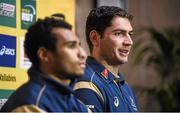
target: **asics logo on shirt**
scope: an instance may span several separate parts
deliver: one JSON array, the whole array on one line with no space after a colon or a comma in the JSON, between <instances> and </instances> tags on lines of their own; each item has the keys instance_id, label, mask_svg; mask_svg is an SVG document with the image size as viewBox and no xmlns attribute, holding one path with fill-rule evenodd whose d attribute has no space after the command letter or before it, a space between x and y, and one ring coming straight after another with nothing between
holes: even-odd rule
<instances>
[{"instance_id":1,"label":"asics logo on shirt","mask_svg":"<svg viewBox=\"0 0 180 113\"><path fill-rule=\"evenodd\" d=\"M119 105L119 101L117 97L115 95L114 99L114 103L115 107L118 107Z\"/></svg>"}]
</instances>

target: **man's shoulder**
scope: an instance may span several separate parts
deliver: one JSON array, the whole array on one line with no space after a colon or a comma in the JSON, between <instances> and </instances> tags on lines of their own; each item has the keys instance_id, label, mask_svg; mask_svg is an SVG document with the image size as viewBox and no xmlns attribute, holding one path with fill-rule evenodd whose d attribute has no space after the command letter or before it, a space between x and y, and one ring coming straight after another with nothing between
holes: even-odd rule
<instances>
[{"instance_id":1,"label":"man's shoulder","mask_svg":"<svg viewBox=\"0 0 180 113\"><path fill-rule=\"evenodd\" d=\"M26 83L20 87L14 92L13 93L8 99L4 106L2 107L2 111L10 111L16 108L17 107L24 105L33 104L37 103L36 102L36 100L38 93L38 87L33 87L36 85L29 82L28 82Z\"/></svg>"},{"instance_id":2,"label":"man's shoulder","mask_svg":"<svg viewBox=\"0 0 180 113\"><path fill-rule=\"evenodd\" d=\"M84 89L82 88L87 89L92 89L90 90L94 89L99 91L98 92L104 89L103 86L104 88L104 84L106 84L106 83L102 77L102 76L97 73L99 72L94 71L91 66L87 66L85 70L84 76L83 76L79 78L78 79L76 83L75 82L75 87L79 87L78 88L74 88L75 90L80 89Z\"/></svg>"},{"instance_id":3,"label":"man's shoulder","mask_svg":"<svg viewBox=\"0 0 180 113\"><path fill-rule=\"evenodd\" d=\"M78 81L85 81L94 82L98 79L100 79L98 75L92 68L93 67L91 67L88 65L87 65L83 76L79 78L78 77Z\"/></svg>"},{"instance_id":4,"label":"man's shoulder","mask_svg":"<svg viewBox=\"0 0 180 113\"><path fill-rule=\"evenodd\" d=\"M28 100L32 102L32 104L34 100L35 102L35 98L36 99L38 94L41 90L43 86L42 86L39 84L34 83L30 82L27 82L27 83L21 86L14 94L15 95L11 95L18 98L20 99L18 100L21 100L26 101L24 100L28 101Z\"/></svg>"}]
</instances>

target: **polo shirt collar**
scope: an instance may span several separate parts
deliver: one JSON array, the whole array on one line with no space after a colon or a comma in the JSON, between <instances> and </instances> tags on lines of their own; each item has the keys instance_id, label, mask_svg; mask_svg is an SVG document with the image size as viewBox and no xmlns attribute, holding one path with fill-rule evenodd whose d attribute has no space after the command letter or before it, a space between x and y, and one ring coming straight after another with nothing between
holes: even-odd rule
<instances>
[{"instance_id":1,"label":"polo shirt collar","mask_svg":"<svg viewBox=\"0 0 180 113\"><path fill-rule=\"evenodd\" d=\"M73 93L73 89L71 85L74 84L72 83L68 86L67 86L63 84L58 82L52 78L47 75L44 74L37 70L36 68L32 67L28 70L28 74L30 78L30 80L39 82L40 83L43 85L45 85L55 88L59 89L60 92L64 94L69 94ZM72 81L74 82L74 80Z\"/></svg>"},{"instance_id":2,"label":"polo shirt collar","mask_svg":"<svg viewBox=\"0 0 180 113\"><path fill-rule=\"evenodd\" d=\"M108 83L109 83L115 79L116 79L114 75L107 69L94 58L90 56L88 56L86 63L87 61L87 65L89 65L99 76L103 78L103 80L104 80ZM117 79L121 82L124 82L124 79L121 74L119 74L119 78Z\"/></svg>"}]
</instances>

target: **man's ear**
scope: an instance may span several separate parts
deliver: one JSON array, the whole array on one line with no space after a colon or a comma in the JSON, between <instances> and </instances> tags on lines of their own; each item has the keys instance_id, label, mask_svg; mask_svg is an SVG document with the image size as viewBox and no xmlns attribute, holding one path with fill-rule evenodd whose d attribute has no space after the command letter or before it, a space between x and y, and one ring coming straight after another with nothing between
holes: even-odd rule
<instances>
[{"instance_id":1,"label":"man's ear","mask_svg":"<svg viewBox=\"0 0 180 113\"><path fill-rule=\"evenodd\" d=\"M95 47L99 46L100 42L100 35L97 31L93 30L92 30L89 35L90 41L92 42L93 46L97 46Z\"/></svg>"},{"instance_id":2,"label":"man's ear","mask_svg":"<svg viewBox=\"0 0 180 113\"><path fill-rule=\"evenodd\" d=\"M49 58L47 49L43 48L45 47L40 47L37 52L37 56L38 56L41 62L48 62L49 60Z\"/></svg>"}]
</instances>

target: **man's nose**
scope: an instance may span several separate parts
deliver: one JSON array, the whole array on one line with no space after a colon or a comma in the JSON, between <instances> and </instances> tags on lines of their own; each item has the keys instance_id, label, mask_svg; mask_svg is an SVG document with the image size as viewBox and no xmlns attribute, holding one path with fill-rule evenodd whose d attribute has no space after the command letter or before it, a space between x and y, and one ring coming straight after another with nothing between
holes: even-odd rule
<instances>
[{"instance_id":1,"label":"man's nose","mask_svg":"<svg viewBox=\"0 0 180 113\"><path fill-rule=\"evenodd\" d=\"M79 49L78 56L82 59L86 59L87 57L87 55L85 51L82 47L79 47Z\"/></svg>"},{"instance_id":2,"label":"man's nose","mask_svg":"<svg viewBox=\"0 0 180 113\"><path fill-rule=\"evenodd\" d=\"M131 36L128 34L125 38L124 43L123 41L123 45L129 46L133 45L133 42Z\"/></svg>"}]
</instances>

